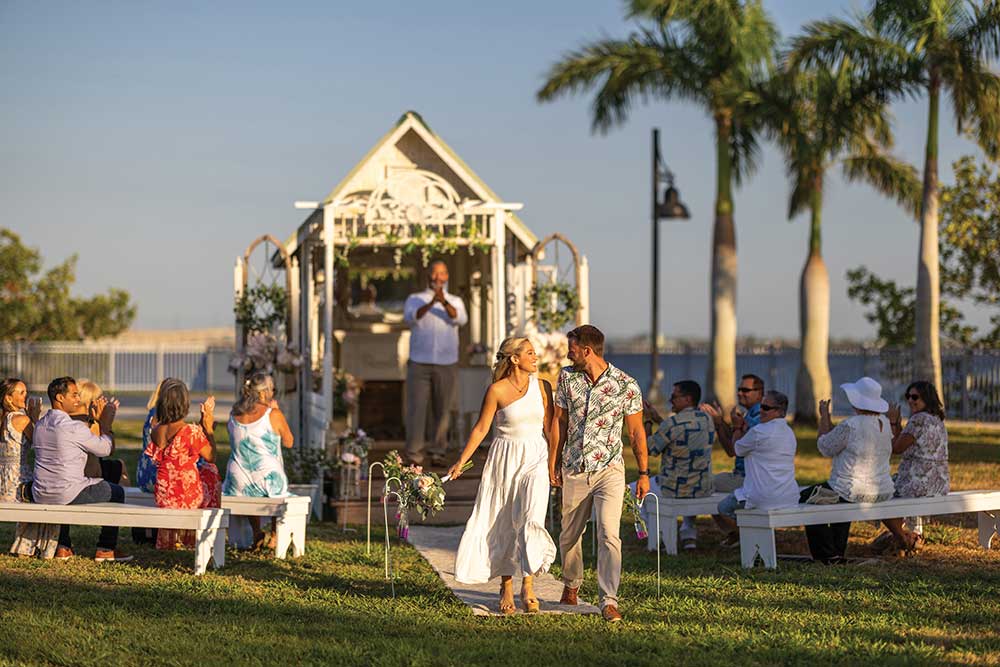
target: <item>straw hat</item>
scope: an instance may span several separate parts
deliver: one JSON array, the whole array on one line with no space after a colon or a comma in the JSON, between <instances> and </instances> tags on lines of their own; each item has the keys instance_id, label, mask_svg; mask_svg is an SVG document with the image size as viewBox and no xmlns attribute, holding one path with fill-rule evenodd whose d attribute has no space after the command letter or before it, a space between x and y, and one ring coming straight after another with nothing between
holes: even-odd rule
<instances>
[{"instance_id":1,"label":"straw hat","mask_svg":"<svg viewBox=\"0 0 1000 667\"><path fill-rule=\"evenodd\" d=\"M888 409L888 403L881 396L882 386L870 377L865 376L853 383L845 383L840 386L845 392L850 403L855 408L884 414Z\"/></svg>"}]
</instances>

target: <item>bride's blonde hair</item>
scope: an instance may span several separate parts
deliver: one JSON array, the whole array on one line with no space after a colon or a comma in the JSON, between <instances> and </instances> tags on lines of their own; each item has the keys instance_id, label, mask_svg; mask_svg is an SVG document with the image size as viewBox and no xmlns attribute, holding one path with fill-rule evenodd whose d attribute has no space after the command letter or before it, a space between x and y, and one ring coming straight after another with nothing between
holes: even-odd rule
<instances>
[{"instance_id":1,"label":"bride's blonde hair","mask_svg":"<svg viewBox=\"0 0 1000 667\"><path fill-rule=\"evenodd\" d=\"M525 337L511 337L504 340L501 344L499 350L496 354L495 362L493 368L492 382L496 382L508 376L512 372L513 364L510 358L519 352L522 346L530 340Z\"/></svg>"}]
</instances>

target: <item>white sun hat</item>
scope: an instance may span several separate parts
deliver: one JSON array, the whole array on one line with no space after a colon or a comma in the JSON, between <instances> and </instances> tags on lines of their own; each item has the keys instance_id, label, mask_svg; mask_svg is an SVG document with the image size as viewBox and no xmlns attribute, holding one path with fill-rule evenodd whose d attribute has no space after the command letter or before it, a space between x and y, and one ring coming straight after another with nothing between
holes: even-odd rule
<instances>
[{"instance_id":1,"label":"white sun hat","mask_svg":"<svg viewBox=\"0 0 1000 667\"><path fill-rule=\"evenodd\" d=\"M855 408L884 414L888 409L888 404L881 396L882 386L870 377L865 376L852 383L845 383L840 386L845 392L850 403Z\"/></svg>"}]
</instances>

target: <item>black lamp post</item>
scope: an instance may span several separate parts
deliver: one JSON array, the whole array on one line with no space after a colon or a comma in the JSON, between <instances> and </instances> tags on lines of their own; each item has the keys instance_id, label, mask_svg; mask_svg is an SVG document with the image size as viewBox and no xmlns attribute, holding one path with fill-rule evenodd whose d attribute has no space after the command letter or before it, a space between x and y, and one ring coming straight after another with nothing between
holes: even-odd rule
<instances>
[{"instance_id":1,"label":"black lamp post","mask_svg":"<svg viewBox=\"0 0 1000 667\"><path fill-rule=\"evenodd\" d=\"M662 219L689 219L690 215L687 207L680 200L679 194L673 183L673 173L662 163L659 146L659 130L654 127L652 137L652 243L651 350L650 383L647 392L647 398L650 403L657 404L661 399L660 389L661 375L659 368L658 342L659 324L659 231L658 222ZM663 200L660 199L661 177L667 186L663 193Z\"/></svg>"}]
</instances>

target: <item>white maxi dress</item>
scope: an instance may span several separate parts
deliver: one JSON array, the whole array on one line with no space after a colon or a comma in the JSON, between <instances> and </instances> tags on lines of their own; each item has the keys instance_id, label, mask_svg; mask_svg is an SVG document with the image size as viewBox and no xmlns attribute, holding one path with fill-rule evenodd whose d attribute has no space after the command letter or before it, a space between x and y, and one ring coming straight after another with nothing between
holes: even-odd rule
<instances>
[{"instance_id":1,"label":"white maxi dress","mask_svg":"<svg viewBox=\"0 0 1000 667\"><path fill-rule=\"evenodd\" d=\"M498 576L530 576L547 572L556 555L556 546L544 526L550 488L547 465L548 450L544 432L544 405L537 377L531 374L528 388L524 396L497 412L495 419L495 437L490 447L472 515L468 521L456 556L455 575L457 581L469 584L485 583Z\"/></svg>"}]
</instances>

